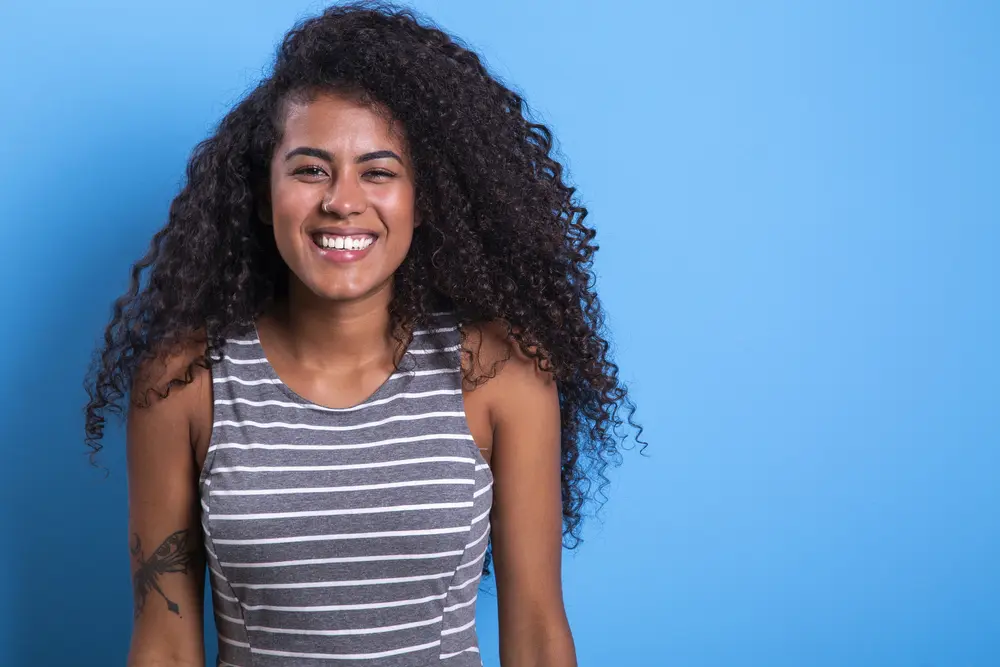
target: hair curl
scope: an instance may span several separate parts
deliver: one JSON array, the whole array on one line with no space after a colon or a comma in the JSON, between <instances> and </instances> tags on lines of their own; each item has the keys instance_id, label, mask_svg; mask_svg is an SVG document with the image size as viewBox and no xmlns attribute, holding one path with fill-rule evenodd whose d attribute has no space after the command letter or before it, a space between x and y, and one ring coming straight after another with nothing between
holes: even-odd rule
<instances>
[{"instance_id":1,"label":"hair curl","mask_svg":"<svg viewBox=\"0 0 1000 667\"><path fill-rule=\"evenodd\" d=\"M395 275L390 314L395 329L403 331L443 304L454 310L463 324L505 322L509 339L556 377L561 411L562 489L565 546L577 546L585 503L606 500L606 468L621 461L619 446L629 430L642 431L632 420L635 408L612 360L604 333L604 313L594 289L595 231L584 223L588 211L574 200L575 189L563 182L563 166L551 156L552 134L545 125L531 121L522 97L491 76L477 54L409 9L363 1L333 7L296 25L280 44L272 72L222 119L214 135L197 145L188 164L186 184L170 205L168 223L154 235L148 253L132 267L130 287L117 301L87 379L86 438L92 458L100 451L106 412L120 415L139 366L166 349L175 349L200 331L206 350L159 394L164 397L171 387L191 382L194 366L210 367L225 338L261 313L287 287L287 268L278 254L271 229L259 223L258 212L266 197L270 158L280 139L285 105L326 91L350 94L388 111L404 128L415 172L416 206L422 223L415 231L410 251ZM488 381L489 373L468 381Z\"/></svg>"}]
</instances>

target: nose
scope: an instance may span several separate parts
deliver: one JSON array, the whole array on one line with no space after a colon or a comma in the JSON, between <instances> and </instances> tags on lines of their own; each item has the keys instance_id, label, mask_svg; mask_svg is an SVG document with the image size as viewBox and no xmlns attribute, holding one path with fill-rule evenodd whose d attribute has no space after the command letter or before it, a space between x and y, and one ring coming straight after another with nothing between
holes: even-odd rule
<instances>
[{"instance_id":1,"label":"nose","mask_svg":"<svg viewBox=\"0 0 1000 667\"><path fill-rule=\"evenodd\" d=\"M367 208L367 200L364 190L353 174L340 174L333 181L327 191L321 206L324 211L340 218L346 219L353 214L363 213Z\"/></svg>"}]
</instances>

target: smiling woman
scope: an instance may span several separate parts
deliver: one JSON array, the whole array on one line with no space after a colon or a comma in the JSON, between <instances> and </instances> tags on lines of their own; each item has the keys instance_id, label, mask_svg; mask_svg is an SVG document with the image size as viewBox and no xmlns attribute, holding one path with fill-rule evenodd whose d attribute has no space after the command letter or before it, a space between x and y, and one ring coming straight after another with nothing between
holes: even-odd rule
<instances>
[{"instance_id":1,"label":"smiling woman","mask_svg":"<svg viewBox=\"0 0 1000 667\"><path fill-rule=\"evenodd\" d=\"M599 486L630 426L633 409L602 336L603 314L592 284L593 233L553 157L550 130L525 118L522 99L491 76L475 54L407 10L361 3L337 6L296 26L284 39L272 73L223 119L216 133L193 151L185 183L147 256L134 265L130 290L118 300L90 379L86 438L97 454L107 412L128 410L127 448L136 616L129 665L199 665L202 661L201 577L209 569L221 666L287 666L332 661L340 665L481 665L475 622L477 585L495 562L503 665L574 666L574 645L563 606L560 556L579 539L582 506Z\"/></svg>"},{"instance_id":2,"label":"smiling woman","mask_svg":"<svg viewBox=\"0 0 1000 667\"><path fill-rule=\"evenodd\" d=\"M292 292L334 301L353 300L382 294L387 305L393 273L403 262L412 240L415 224L414 180L403 136L389 127L387 109L378 114L367 105L344 95L317 94L311 99L290 101L286 105L282 139L274 153L285 158L272 161L270 172L270 210L263 211L266 221L273 226L277 248L291 271Z\"/></svg>"}]
</instances>

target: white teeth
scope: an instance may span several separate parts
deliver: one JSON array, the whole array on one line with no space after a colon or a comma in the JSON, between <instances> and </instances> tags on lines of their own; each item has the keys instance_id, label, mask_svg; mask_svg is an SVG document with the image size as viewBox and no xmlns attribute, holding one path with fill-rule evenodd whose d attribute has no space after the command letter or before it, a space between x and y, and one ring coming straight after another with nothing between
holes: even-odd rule
<instances>
[{"instance_id":1,"label":"white teeth","mask_svg":"<svg viewBox=\"0 0 1000 667\"><path fill-rule=\"evenodd\" d=\"M321 235L319 239L319 245L324 248L334 249L351 250L355 251L364 249L368 247L373 243L375 239L367 235L354 237L350 236L336 235Z\"/></svg>"}]
</instances>

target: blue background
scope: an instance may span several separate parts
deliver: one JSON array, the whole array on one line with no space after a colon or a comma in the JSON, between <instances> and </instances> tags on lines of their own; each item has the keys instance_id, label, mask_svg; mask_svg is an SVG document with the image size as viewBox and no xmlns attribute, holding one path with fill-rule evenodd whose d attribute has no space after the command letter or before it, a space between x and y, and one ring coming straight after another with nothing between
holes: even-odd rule
<instances>
[{"instance_id":1,"label":"blue background","mask_svg":"<svg viewBox=\"0 0 1000 667\"><path fill-rule=\"evenodd\" d=\"M624 377L631 382L651 446L649 459L628 452L601 522L591 522L587 542L565 561L565 592L581 665L712 667L987 667L1000 665L1000 133L1000 2L470 2L454 0L415 5L480 50L497 73L519 88L555 133L602 244L597 267ZM0 487L4 539L0 559L0 665L123 665L132 614L122 432L112 431L103 458L111 477L89 468L82 452L82 375L110 308L179 187L188 153L264 70L283 31L321 4L293 1L66 2L10 0L0 3L0 178L3 458ZM485 594L479 615L485 663L497 666L496 599Z\"/></svg>"}]
</instances>

